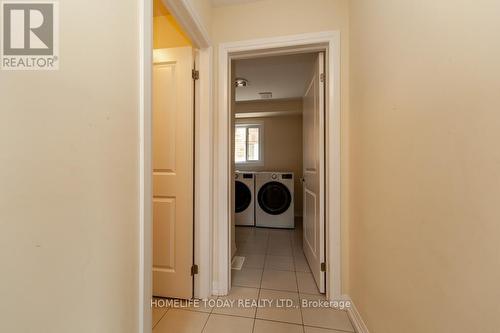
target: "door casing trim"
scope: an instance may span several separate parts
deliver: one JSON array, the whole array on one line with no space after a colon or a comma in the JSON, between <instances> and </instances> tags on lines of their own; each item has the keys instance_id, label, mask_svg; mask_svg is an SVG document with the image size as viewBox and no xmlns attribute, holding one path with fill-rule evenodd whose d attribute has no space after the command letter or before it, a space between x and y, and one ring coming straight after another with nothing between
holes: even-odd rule
<instances>
[{"instance_id":1,"label":"door casing trim","mask_svg":"<svg viewBox=\"0 0 500 333\"><path fill-rule=\"evenodd\" d=\"M143 333L152 333L152 312L150 303L152 298L152 166L151 159L152 153L151 124L152 112L151 108L152 100L152 67L153 33L152 29L153 23L153 1L139 1L139 64L138 68L139 82L139 117L138 121L139 127L139 164L138 168L139 198L139 238L138 242L139 246L138 289L138 332Z\"/></svg>"},{"instance_id":2,"label":"door casing trim","mask_svg":"<svg viewBox=\"0 0 500 333\"><path fill-rule=\"evenodd\" d=\"M341 164L340 143L341 98L340 91L340 31L327 31L320 32L225 43L219 45L218 72L217 133L216 143L217 149L214 164L214 180L215 238L214 257L218 257L218 263L214 270L217 274L213 286L213 295L227 295L230 289L231 273L230 265L231 261L231 216L230 212L232 191L231 180L232 153L229 148L231 140L230 87L230 62L234 59L317 51L325 51L327 59L326 78L328 83L326 95L325 118L326 134L325 139L326 147L325 166L326 174L325 199L326 213L325 217L326 227L325 237L326 243L326 262L327 266L326 279L327 299L335 299L341 297L341 224L340 219L341 181L340 168Z\"/></svg>"}]
</instances>

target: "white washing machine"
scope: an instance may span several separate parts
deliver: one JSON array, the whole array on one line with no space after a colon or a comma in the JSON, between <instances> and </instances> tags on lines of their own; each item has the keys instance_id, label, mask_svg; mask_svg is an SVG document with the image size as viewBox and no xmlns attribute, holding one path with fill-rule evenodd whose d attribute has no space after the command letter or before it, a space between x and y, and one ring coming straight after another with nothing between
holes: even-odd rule
<instances>
[{"instance_id":1,"label":"white washing machine","mask_svg":"<svg viewBox=\"0 0 500 333\"><path fill-rule=\"evenodd\" d=\"M290 172L263 172L256 174L255 186L256 200L255 210L256 218L256 226L262 227L283 228L294 228L294 175Z\"/></svg>"},{"instance_id":2,"label":"white washing machine","mask_svg":"<svg viewBox=\"0 0 500 333\"><path fill-rule=\"evenodd\" d=\"M235 184L234 188L235 202L235 225L244 226L255 226L255 201L254 197L255 185L255 174L251 172L243 172L235 171Z\"/></svg>"}]
</instances>

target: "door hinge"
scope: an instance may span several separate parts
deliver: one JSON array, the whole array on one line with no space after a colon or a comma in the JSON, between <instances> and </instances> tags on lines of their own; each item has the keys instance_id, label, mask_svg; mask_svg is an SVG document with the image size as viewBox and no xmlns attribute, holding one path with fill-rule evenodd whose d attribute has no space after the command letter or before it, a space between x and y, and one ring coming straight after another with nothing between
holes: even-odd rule
<instances>
[{"instance_id":1,"label":"door hinge","mask_svg":"<svg viewBox=\"0 0 500 333\"><path fill-rule=\"evenodd\" d=\"M199 71L194 69L192 71L192 78L195 80L199 80Z\"/></svg>"},{"instance_id":2,"label":"door hinge","mask_svg":"<svg viewBox=\"0 0 500 333\"><path fill-rule=\"evenodd\" d=\"M325 82L325 75L326 74L322 73L320 75L320 80L321 82Z\"/></svg>"},{"instance_id":3,"label":"door hinge","mask_svg":"<svg viewBox=\"0 0 500 333\"><path fill-rule=\"evenodd\" d=\"M199 271L198 265L193 265L191 268L191 275L197 275Z\"/></svg>"},{"instance_id":4,"label":"door hinge","mask_svg":"<svg viewBox=\"0 0 500 333\"><path fill-rule=\"evenodd\" d=\"M321 263L321 272L326 272L326 263L322 262L324 263Z\"/></svg>"}]
</instances>

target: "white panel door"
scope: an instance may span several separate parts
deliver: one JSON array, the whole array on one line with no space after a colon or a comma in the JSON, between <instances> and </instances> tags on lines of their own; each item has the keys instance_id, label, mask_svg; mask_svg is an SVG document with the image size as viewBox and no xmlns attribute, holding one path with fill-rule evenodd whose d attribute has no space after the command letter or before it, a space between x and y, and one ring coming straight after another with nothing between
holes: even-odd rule
<instances>
[{"instance_id":1,"label":"white panel door","mask_svg":"<svg viewBox=\"0 0 500 333\"><path fill-rule=\"evenodd\" d=\"M318 53L313 75L303 100L303 152L304 156L303 165L303 232L303 249L320 292L325 293L325 273L320 265L325 262L325 235L324 212L324 120L324 83L322 77L324 70L324 53Z\"/></svg>"},{"instance_id":2,"label":"white panel door","mask_svg":"<svg viewBox=\"0 0 500 333\"><path fill-rule=\"evenodd\" d=\"M191 72L193 64L193 52L191 47L154 50L153 83L153 117L152 122L153 142L153 296L189 299L193 294L193 279L191 275L191 268L193 264L193 184L194 172L193 148L194 134L193 84Z\"/></svg>"}]
</instances>

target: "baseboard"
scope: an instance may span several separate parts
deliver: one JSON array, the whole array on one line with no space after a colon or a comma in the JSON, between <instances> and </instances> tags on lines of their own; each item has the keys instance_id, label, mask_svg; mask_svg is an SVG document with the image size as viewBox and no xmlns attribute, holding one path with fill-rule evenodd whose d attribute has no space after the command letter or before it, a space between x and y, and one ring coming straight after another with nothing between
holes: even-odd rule
<instances>
[{"instance_id":1,"label":"baseboard","mask_svg":"<svg viewBox=\"0 0 500 333\"><path fill-rule=\"evenodd\" d=\"M357 333L369 333L369 331L363 320L354 303L351 298L347 295L343 295L342 299L350 301L351 305L347 310L350 319Z\"/></svg>"}]
</instances>

